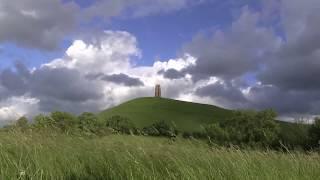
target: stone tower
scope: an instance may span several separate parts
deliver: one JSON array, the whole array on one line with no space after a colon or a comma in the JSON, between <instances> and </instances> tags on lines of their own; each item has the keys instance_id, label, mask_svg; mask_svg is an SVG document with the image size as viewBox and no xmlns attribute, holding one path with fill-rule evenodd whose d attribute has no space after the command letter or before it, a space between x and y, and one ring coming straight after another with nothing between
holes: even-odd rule
<instances>
[{"instance_id":1,"label":"stone tower","mask_svg":"<svg viewBox=\"0 0 320 180\"><path fill-rule=\"evenodd\" d=\"M161 88L159 84L158 83L155 87L155 97L161 97Z\"/></svg>"}]
</instances>

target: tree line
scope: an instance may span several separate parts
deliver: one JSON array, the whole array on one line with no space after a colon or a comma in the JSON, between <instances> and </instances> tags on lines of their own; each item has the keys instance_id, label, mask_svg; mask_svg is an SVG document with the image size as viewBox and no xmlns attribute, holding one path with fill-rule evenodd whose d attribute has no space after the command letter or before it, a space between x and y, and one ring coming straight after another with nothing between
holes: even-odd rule
<instances>
[{"instance_id":1,"label":"tree line","mask_svg":"<svg viewBox=\"0 0 320 180\"><path fill-rule=\"evenodd\" d=\"M8 125L3 128L4 131L16 130L24 132L31 131L40 131L44 132L55 131L72 135L101 136L112 134L128 134L137 135L160 136L174 138L180 135L184 138L193 138L206 139L211 145L250 147L258 147L278 149L301 149L308 150L318 148L320 143L320 119L317 117L312 125L308 125L289 123L279 123L276 119L277 114L272 110L266 110L262 111L235 111L229 118L204 126L203 131L195 132L180 132L173 126L165 121L158 121L150 125L143 128L137 128L133 122L128 117L114 116L104 119L93 113L85 112L78 116L65 112L54 111L48 115L41 114L33 118L32 124L28 119L24 117L19 118L13 125Z\"/></svg>"}]
</instances>

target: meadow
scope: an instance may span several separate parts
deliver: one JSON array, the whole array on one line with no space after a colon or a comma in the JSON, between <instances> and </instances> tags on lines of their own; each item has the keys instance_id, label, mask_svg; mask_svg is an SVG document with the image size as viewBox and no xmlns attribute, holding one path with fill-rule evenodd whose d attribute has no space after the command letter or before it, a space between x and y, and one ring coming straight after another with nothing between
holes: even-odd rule
<instances>
[{"instance_id":1,"label":"meadow","mask_svg":"<svg viewBox=\"0 0 320 180\"><path fill-rule=\"evenodd\" d=\"M109 135L102 137L94 136L88 137L67 135L53 132L51 133L9 131L11 132L0 132L0 179L118 179L239 179L318 179L320 176L320 157L318 153L298 152L286 152L267 150L248 150L209 145L205 140L185 139L179 137L174 140L168 138L126 135Z\"/></svg>"}]
</instances>

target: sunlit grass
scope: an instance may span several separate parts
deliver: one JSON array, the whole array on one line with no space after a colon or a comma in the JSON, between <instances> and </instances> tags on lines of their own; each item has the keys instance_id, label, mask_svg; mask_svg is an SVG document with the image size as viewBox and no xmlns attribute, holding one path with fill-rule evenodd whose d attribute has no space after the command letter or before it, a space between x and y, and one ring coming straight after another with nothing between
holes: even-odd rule
<instances>
[{"instance_id":1,"label":"sunlit grass","mask_svg":"<svg viewBox=\"0 0 320 180\"><path fill-rule=\"evenodd\" d=\"M66 136L68 135L28 133L27 134L15 133L0 133L0 179L120 179L316 179L320 177L320 156L315 153L306 154L300 153L285 153L270 151L241 150L220 148L211 148L204 142L193 140L178 139L175 141L163 138L158 138L135 136L112 135L101 138L97 137L89 138Z\"/></svg>"}]
</instances>

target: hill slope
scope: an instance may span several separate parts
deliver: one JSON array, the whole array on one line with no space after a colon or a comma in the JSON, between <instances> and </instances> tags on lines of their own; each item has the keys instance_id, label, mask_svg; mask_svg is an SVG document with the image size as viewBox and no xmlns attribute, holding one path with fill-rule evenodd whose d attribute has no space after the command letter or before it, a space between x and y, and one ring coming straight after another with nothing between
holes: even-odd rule
<instances>
[{"instance_id":1,"label":"hill slope","mask_svg":"<svg viewBox=\"0 0 320 180\"><path fill-rule=\"evenodd\" d=\"M136 126L142 128L150 125L159 120L163 120L174 125L178 130L189 131L189 132L201 130L202 125L225 119L231 115L231 111L225 109L210 105L200 104L169 99L149 97L150 98L141 98L132 100L110 109L104 111L99 114L101 118L107 118L116 115L118 115L130 118Z\"/></svg>"}]
</instances>

